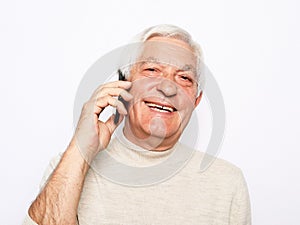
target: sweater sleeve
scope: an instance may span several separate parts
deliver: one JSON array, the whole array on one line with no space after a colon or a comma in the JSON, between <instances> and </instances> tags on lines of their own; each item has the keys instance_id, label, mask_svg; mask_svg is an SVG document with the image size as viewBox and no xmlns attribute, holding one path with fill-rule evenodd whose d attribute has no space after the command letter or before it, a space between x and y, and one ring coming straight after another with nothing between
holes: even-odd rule
<instances>
[{"instance_id":1,"label":"sweater sleeve","mask_svg":"<svg viewBox=\"0 0 300 225\"><path fill-rule=\"evenodd\" d=\"M59 155L53 158L50 162L45 172L44 173L43 177L40 183L40 192L43 189L47 182L47 181L58 164L62 156L62 154L59 154ZM25 218L23 222L23 225L38 225L37 223L33 221L27 211L27 216L26 214Z\"/></svg>"},{"instance_id":2,"label":"sweater sleeve","mask_svg":"<svg viewBox=\"0 0 300 225\"><path fill-rule=\"evenodd\" d=\"M239 171L236 188L236 193L235 193L232 201L230 219L230 225L251 225L251 211L250 200L247 185L241 170L239 170Z\"/></svg>"},{"instance_id":3,"label":"sweater sleeve","mask_svg":"<svg viewBox=\"0 0 300 225\"><path fill-rule=\"evenodd\" d=\"M39 225L34 221L32 220L28 213L27 214L23 222L23 225Z\"/></svg>"}]
</instances>

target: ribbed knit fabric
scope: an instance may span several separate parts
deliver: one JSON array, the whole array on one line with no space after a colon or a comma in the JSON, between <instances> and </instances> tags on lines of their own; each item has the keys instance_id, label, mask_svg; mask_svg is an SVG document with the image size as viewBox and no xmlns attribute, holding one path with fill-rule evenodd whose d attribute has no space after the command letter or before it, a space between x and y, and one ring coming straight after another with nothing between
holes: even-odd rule
<instances>
[{"instance_id":1,"label":"ribbed knit fabric","mask_svg":"<svg viewBox=\"0 0 300 225\"><path fill-rule=\"evenodd\" d=\"M216 159L212 165L204 172L199 171L201 160L204 154L198 151L194 151L185 165L171 177L162 182L151 185L139 187L135 187L119 184L111 181L103 177L97 168L97 163L88 171L81 196L78 209L78 217L80 225L92 225L96 224L113 225L147 225L151 224L160 225L192 224L207 225L247 225L251 224L250 206L249 197L246 184L244 178L240 169L233 165L221 159ZM129 142L123 135L121 138L112 140L107 150L108 154L118 161L131 166L142 167L147 167L156 165L169 159L176 149L180 149L180 151L190 151L190 149L178 143L171 149L165 151L159 152L145 150ZM50 164L42 181L42 186L59 161L60 157L56 157ZM23 225L36 225L27 214Z\"/></svg>"}]
</instances>

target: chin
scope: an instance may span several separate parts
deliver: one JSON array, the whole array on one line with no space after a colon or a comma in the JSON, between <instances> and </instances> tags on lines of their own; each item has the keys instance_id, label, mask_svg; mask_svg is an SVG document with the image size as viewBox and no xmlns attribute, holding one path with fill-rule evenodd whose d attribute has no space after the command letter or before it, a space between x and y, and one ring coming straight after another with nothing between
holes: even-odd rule
<instances>
[{"instance_id":1,"label":"chin","mask_svg":"<svg viewBox=\"0 0 300 225\"><path fill-rule=\"evenodd\" d=\"M168 138L172 136L174 136L178 133L180 133L179 130L179 126L167 126L164 121L160 118L153 118L147 123L149 124L144 123L144 132L151 136L159 138L164 138L162 139ZM173 125L175 125L174 123Z\"/></svg>"}]
</instances>

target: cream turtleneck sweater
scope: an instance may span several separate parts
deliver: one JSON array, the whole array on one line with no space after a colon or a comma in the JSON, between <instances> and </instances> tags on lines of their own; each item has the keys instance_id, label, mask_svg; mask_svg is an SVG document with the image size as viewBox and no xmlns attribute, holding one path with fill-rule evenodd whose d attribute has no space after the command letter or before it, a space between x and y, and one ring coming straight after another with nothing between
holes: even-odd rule
<instances>
[{"instance_id":1,"label":"cream turtleneck sweater","mask_svg":"<svg viewBox=\"0 0 300 225\"><path fill-rule=\"evenodd\" d=\"M97 156L93 162L87 174L78 208L78 217L80 225L149 225L187 224L212 225L250 225L251 221L249 196L244 178L240 169L221 159L216 159L210 167L203 172L200 172L200 163L204 154L198 151L194 151L179 143L169 150L160 152L145 150L128 141L122 134L120 137L112 140L107 149ZM41 183L43 185L60 160L60 156L52 160ZM23 225L36 225L27 214Z\"/></svg>"}]
</instances>

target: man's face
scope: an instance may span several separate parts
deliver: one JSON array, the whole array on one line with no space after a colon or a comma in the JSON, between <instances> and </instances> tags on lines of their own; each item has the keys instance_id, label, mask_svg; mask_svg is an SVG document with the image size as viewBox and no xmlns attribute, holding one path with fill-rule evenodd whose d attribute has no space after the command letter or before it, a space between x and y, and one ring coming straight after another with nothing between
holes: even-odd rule
<instances>
[{"instance_id":1,"label":"man's face","mask_svg":"<svg viewBox=\"0 0 300 225\"><path fill-rule=\"evenodd\" d=\"M168 145L172 146L176 143L189 120L194 109L200 101L201 95L197 97L197 80L196 76L197 60L189 45L180 40L164 37L153 37L144 43L142 52L138 58L137 63L132 66L129 81L132 81L132 86L130 92L134 97L128 106L128 117L125 122L125 135L133 135L140 140L146 139L150 136L160 138Z\"/></svg>"}]
</instances>

